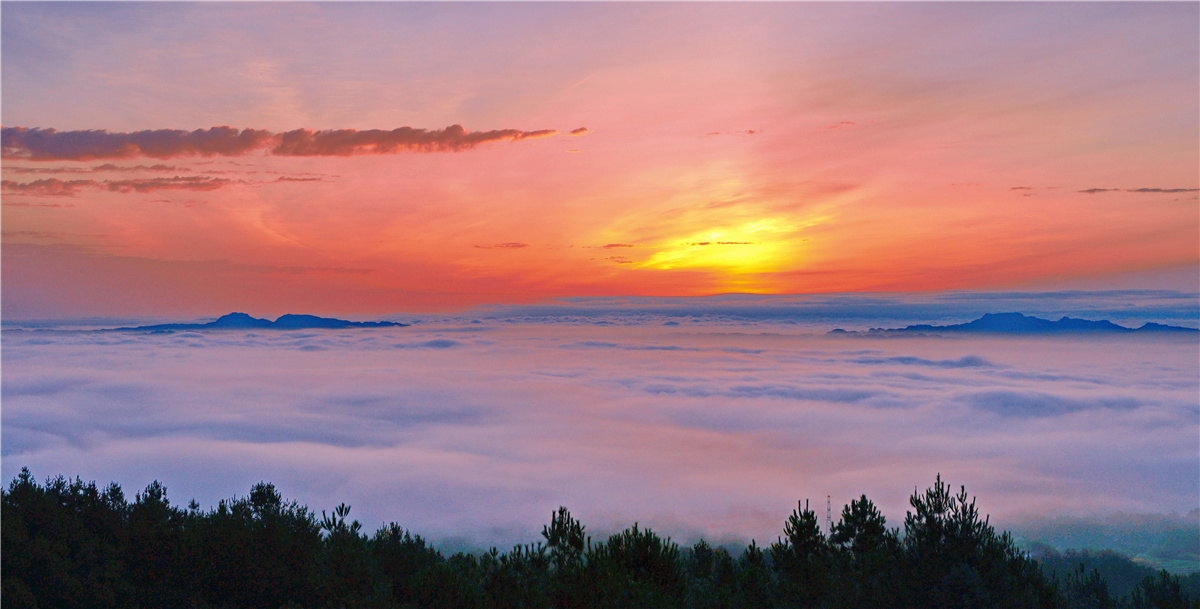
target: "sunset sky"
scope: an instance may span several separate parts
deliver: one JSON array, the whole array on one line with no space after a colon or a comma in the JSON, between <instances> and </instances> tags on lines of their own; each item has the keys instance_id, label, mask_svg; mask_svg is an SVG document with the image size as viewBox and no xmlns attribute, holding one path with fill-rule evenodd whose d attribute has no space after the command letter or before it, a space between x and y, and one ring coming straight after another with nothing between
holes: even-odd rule
<instances>
[{"instance_id":1,"label":"sunset sky","mask_svg":"<svg viewBox=\"0 0 1200 609\"><path fill-rule=\"evenodd\" d=\"M1200 314L1200 2L862 3L472 3L2 2L2 426L0 474L77 475L137 491L160 479L180 506L193 497L208 507L265 479L317 511L345 502L371 527L394 519L432 538L470 544L529 543L556 506L567 505L599 534L640 522L681 539L773 540L797 500L831 498L834 508L867 493L899 527L912 489L943 478L979 494L981 510L1006 527L1046 518L1135 514L1194 527L1200 507L1200 343L1195 332L1049 336L828 335L829 330L961 323L999 312L1198 327ZM287 313L404 321L405 327L316 330L111 331L161 321L210 319L233 310L271 319Z\"/></svg>"},{"instance_id":2,"label":"sunset sky","mask_svg":"<svg viewBox=\"0 0 1200 609\"><path fill-rule=\"evenodd\" d=\"M199 315L241 310L262 316L294 312L358 315L447 310L488 303L521 303L566 296L695 296L730 292L773 293L1154 287L1195 291L1200 241L1199 8L1196 3L775 3L761 4L453 3L19 3L3 5L3 316L8 319L103 315Z\"/></svg>"}]
</instances>

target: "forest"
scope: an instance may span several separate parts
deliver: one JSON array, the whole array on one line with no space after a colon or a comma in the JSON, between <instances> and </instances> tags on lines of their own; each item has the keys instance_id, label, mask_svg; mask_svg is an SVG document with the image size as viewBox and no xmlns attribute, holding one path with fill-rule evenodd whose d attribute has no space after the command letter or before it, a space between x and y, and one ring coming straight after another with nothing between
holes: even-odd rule
<instances>
[{"instance_id":1,"label":"forest","mask_svg":"<svg viewBox=\"0 0 1200 609\"><path fill-rule=\"evenodd\" d=\"M369 534L342 503L327 514L287 500L269 483L254 484L247 496L227 499L207 511L193 501L185 508L171 505L164 486L155 481L129 500L120 487L56 476L40 483L25 468L2 492L2 596L5 609L38 608L439 608L927 608L1200 608L1193 575L1185 578L1150 570L1112 553L1066 553L1038 562L1019 549L1009 533L997 533L962 486L957 493L939 476L924 492L914 492L902 527L892 527L865 494L845 507L829 531L822 530L815 512L804 502L782 520L782 532L770 546L751 544L737 551L700 541L687 548L636 524L604 539L593 539L565 507L552 514L537 543L478 553L444 555L421 536L393 522Z\"/></svg>"}]
</instances>

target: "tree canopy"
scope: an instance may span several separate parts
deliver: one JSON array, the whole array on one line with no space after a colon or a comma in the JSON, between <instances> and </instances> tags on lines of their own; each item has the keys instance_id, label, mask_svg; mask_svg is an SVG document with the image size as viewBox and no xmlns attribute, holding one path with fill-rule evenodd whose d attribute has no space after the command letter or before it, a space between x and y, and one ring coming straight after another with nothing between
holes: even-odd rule
<instances>
[{"instance_id":1,"label":"tree canopy","mask_svg":"<svg viewBox=\"0 0 1200 609\"><path fill-rule=\"evenodd\" d=\"M286 501L270 483L254 484L247 496L222 501L207 511L192 502L184 509L170 504L165 486L154 481L129 501L120 487L57 477L40 484L24 469L2 493L2 591L5 608L371 608L847 608L1042 608L1111 607L1179 609L1200 607L1166 571L1146 575L1123 596L1114 596L1096 568L1046 572L1016 547L1010 535L996 532L963 488L956 494L939 476L932 487L912 495L903 530L887 527L886 519L865 495L845 506L829 532L822 531L815 513L803 501L783 522L783 534L765 550L753 542L736 554L702 540L686 548L637 524L595 543L565 506L552 513L539 542L501 551L444 555L420 536L393 522L368 536L345 503L319 515L294 501Z\"/></svg>"}]
</instances>

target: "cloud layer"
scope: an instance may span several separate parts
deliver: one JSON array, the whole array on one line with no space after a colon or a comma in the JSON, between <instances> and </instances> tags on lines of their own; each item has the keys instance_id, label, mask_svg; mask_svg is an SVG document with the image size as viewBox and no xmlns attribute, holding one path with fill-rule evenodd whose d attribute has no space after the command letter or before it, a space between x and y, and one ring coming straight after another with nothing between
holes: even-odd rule
<instances>
[{"instance_id":1,"label":"cloud layer","mask_svg":"<svg viewBox=\"0 0 1200 609\"><path fill-rule=\"evenodd\" d=\"M345 500L368 525L393 520L434 537L487 545L531 541L549 511L566 504L597 533L639 522L682 539L773 539L796 499L831 496L836 507L864 492L898 525L913 485L928 484L937 473L979 495L982 509L1003 527L1037 515L1092 516L1115 512L1186 512L1196 506L1200 427L1195 362L1200 350L1193 338L1036 339L838 338L789 330L777 321L708 322L640 313L623 325L593 318L546 320L445 318L387 330L143 334L7 329L3 373L3 476L10 477L27 465L39 476L61 473L118 482L133 490L159 478L179 502L193 497L207 505L269 479L285 493L321 510Z\"/></svg>"},{"instance_id":2,"label":"cloud layer","mask_svg":"<svg viewBox=\"0 0 1200 609\"><path fill-rule=\"evenodd\" d=\"M2 129L2 158L8 159L85 161L89 160L146 157L162 159L191 156L241 156L261 151L280 156L345 156L407 152L457 152L495 141L515 141L552 136L558 132L552 129L529 131L509 129L470 132L460 125L452 125L440 130L432 130L404 127L391 130L361 130L347 129L315 131L304 129L275 133L266 130L244 129L222 126L190 131L166 129L137 131L124 133L100 130L59 131L48 128L6 127Z\"/></svg>"}]
</instances>

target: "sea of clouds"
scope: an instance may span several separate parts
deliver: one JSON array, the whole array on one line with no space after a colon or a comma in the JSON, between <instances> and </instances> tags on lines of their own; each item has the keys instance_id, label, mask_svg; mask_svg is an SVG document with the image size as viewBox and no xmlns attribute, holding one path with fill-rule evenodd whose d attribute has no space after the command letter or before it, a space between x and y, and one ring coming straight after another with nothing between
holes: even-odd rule
<instances>
[{"instance_id":1,"label":"sea of clouds","mask_svg":"<svg viewBox=\"0 0 1200 609\"><path fill-rule=\"evenodd\" d=\"M823 519L827 495L836 515L847 501L864 493L880 505L892 525L901 527L909 495L936 477L965 486L996 525L1011 527L1046 517L1102 518L1114 514L1186 514L1200 505L1200 343L1195 336L827 336L827 330L967 321L987 312L1019 311L1049 318L1068 315L1135 325L1148 321L1196 327L1197 296L1170 292L845 297L725 297L705 299L578 299L534 306L482 308L457 315L392 317L415 324L404 328L298 331L106 332L67 323L4 324L2 358L2 473L8 481L26 466L39 478L59 474L121 484L130 495L155 479L167 485L173 503L211 506L264 480L318 512L345 501L369 530L391 520L452 547L482 547L534 541L553 509L564 504L598 536L638 522L680 540L773 541L798 500L808 499Z\"/></svg>"}]
</instances>

